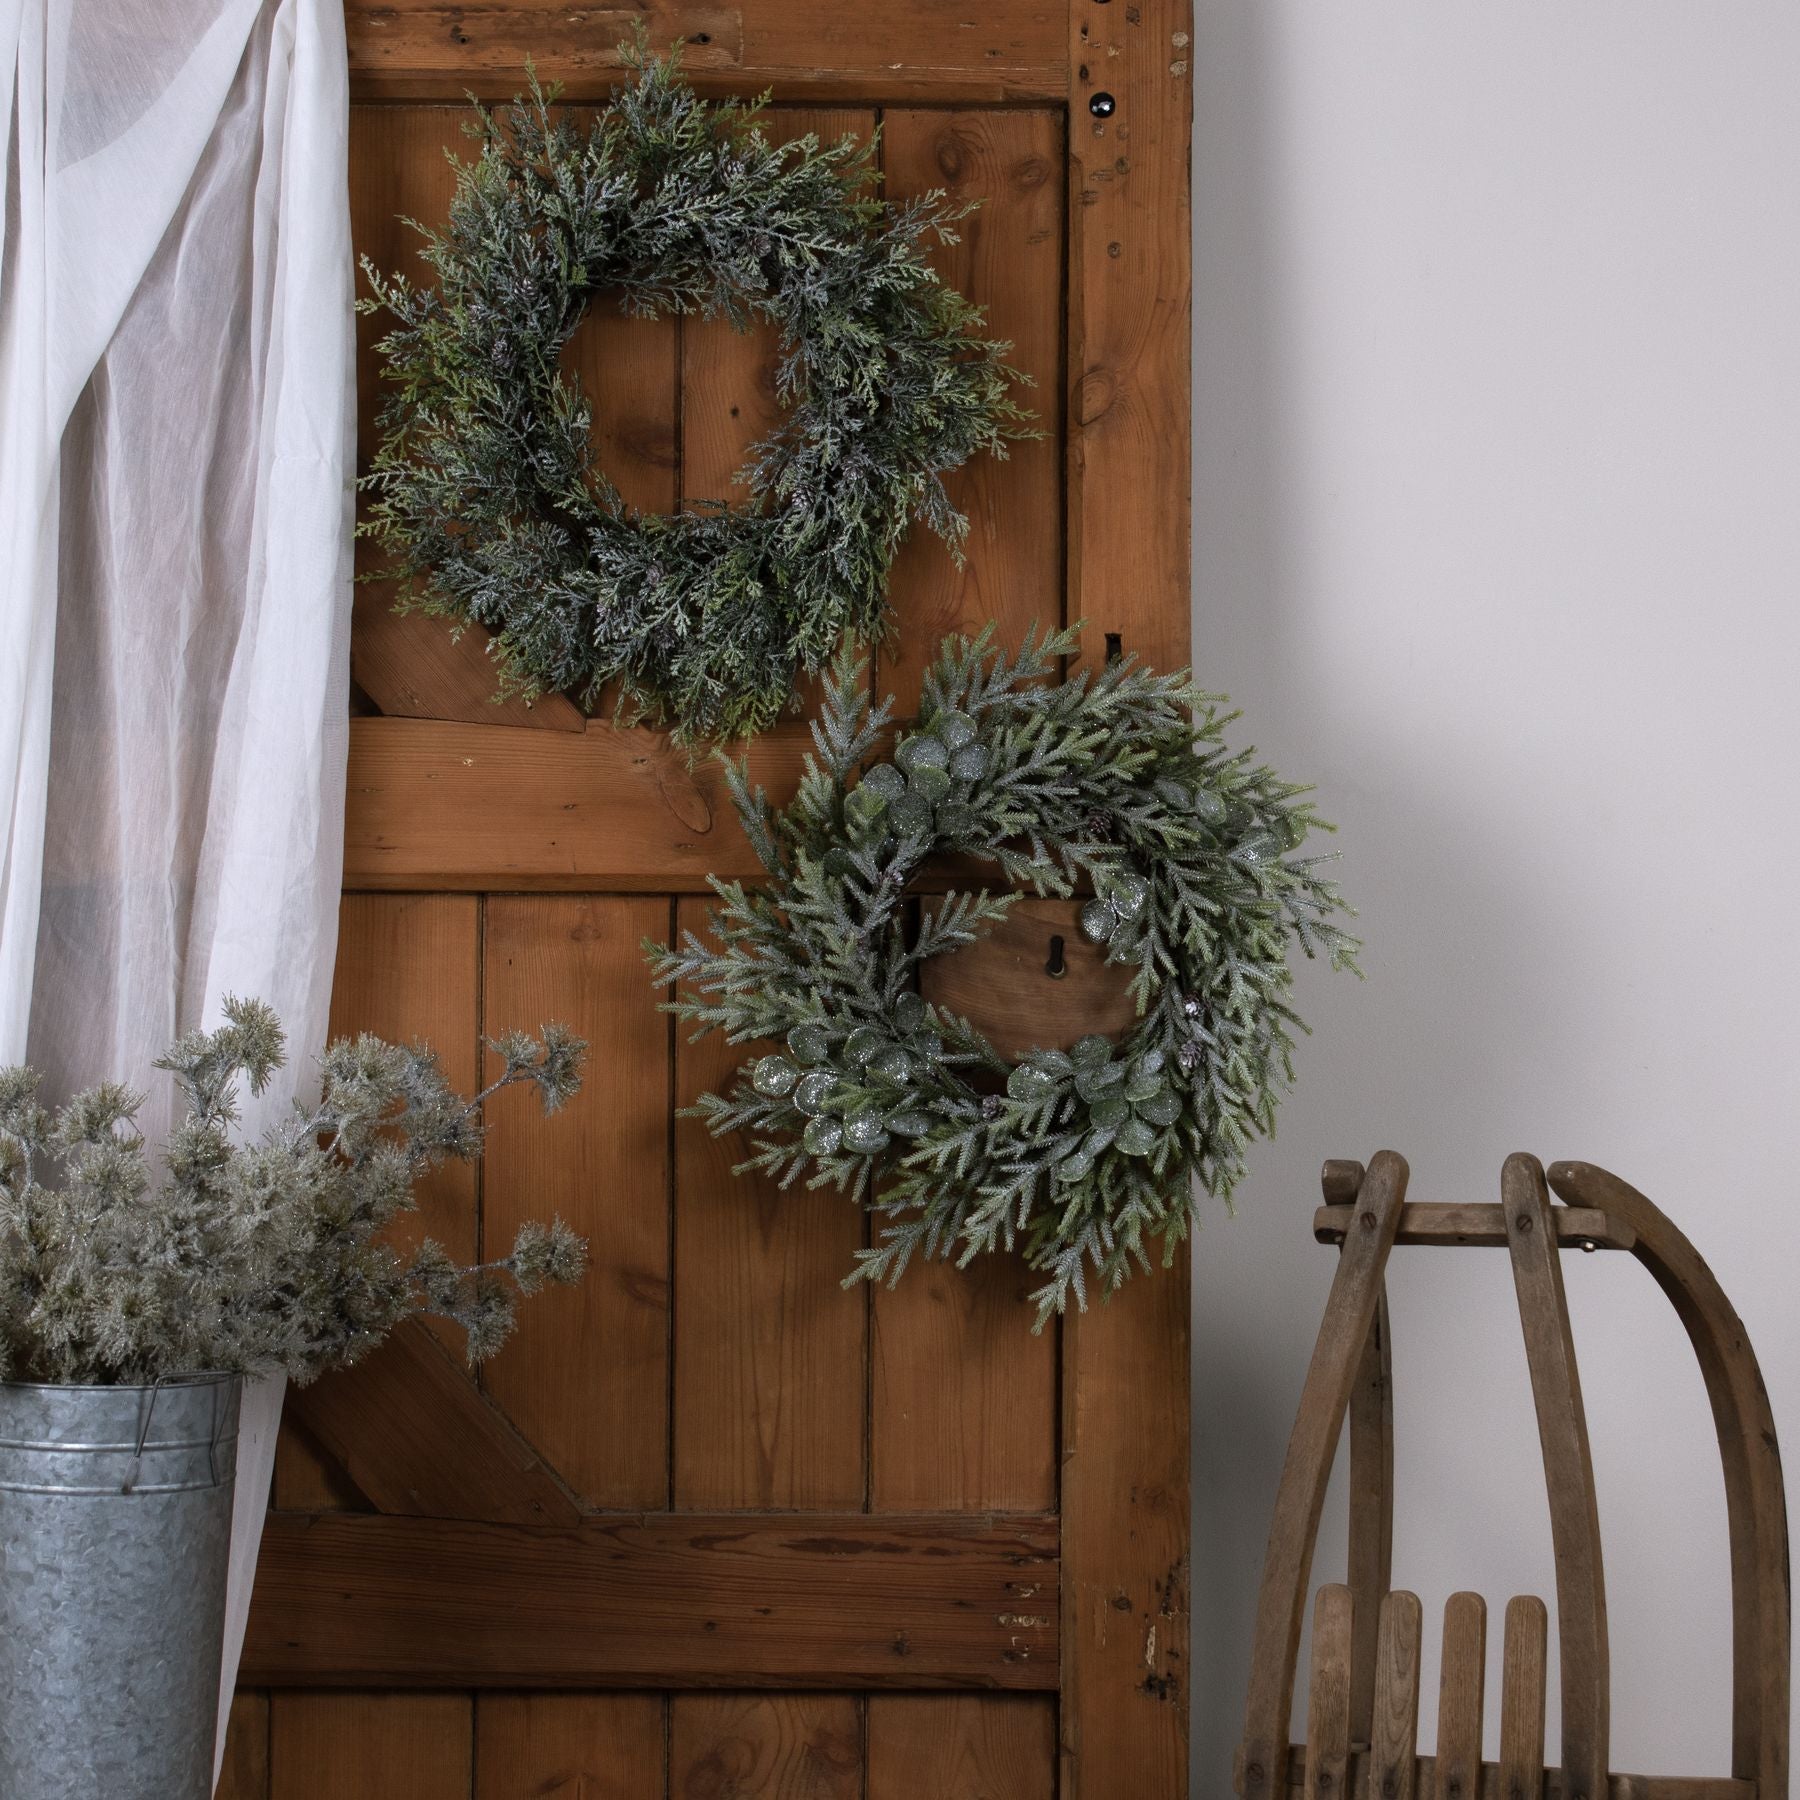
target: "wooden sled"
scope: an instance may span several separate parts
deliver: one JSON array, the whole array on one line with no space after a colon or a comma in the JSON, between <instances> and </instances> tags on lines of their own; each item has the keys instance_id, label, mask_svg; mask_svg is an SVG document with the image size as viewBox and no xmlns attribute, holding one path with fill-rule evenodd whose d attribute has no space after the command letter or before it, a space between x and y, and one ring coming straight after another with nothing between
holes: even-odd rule
<instances>
[{"instance_id":1,"label":"wooden sled","mask_svg":"<svg viewBox=\"0 0 1800 1800\"><path fill-rule=\"evenodd\" d=\"M1384 1151L1369 1164L1327 1162L1314 1235L1342 1249L1283 1470L1259 1596L1244 1740L1237 1761L1237 1788L1250 1800L1586 1800L1787 1800L1788 1784L1790 1586L1784 1492L1774 1422L1755 1357L1738 1316L1691 1243L1652 1202L1617 1177L1587 1164L1508 1157L1498 1206L1407 1204L1407 1163ZM1730 1777L1648 1777L1613 1773L1609 1745L1610 1676L1603 1572L1593 1471L1558 1253L1569 1246L1630 1252L1652 1273L1684 1324L1705 1378L1723 1464L1728 1511L1733 1615L1733 1727ZM1551 1510L1561 1674L1561 1762L1547 1768L1544 1726L1548 1614L1541 1598L1517 1596L1505 1608L1499 1763L1482 1761L1486 1607L1478 1593L1456 1593L1445 1608L1436 1756L1417 1754L1421 1617L1417 1597L1391 1588L1393 1422L1384 1268L1394 1244L1505 1246L1510 1252L1531 1377ZM1349 1582L1319 1589L1314 1612L1306 1744L1288 1742L1304 1601L1326 1488L1346 1412L1350 1427Z\"/></svg>"}]
</instances>

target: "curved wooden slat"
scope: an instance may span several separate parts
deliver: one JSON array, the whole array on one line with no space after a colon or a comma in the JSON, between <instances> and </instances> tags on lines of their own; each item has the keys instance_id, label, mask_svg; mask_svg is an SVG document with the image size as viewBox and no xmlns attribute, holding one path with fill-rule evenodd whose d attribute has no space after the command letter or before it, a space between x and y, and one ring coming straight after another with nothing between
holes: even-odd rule
<instances>
[{"instance_id":1,"label":"curved wooden slat","mask_svg":"<svg viewBox=\"0 0 1800 1800\"><path fill-rule=\"evenodd\" d=\"M1355 1629L1351 1692L1351 1732L1357 1744L1370 1744L1378 1659L1379 1612L1391 1585L1394 1476L1394 1430L1389 1310L1383 1285L1360 1360L1349 1406L1350 1467L1348 1581L1355 1600Z\"/></svg>"},{"instance_id":2,"label":"curved wooden slat","mask_svg":"<svg viewBox=\"0 0 1800 1800\"><path fill-rule=\"evenodd\" d=\"M1329 1474L1363 1350L1374 1319L1408 1177L1407 1163L1396 1152L1382 1151L1373 1160L1359 1189L1355 1225L1343 1247L1289 1444L1273 1516L1259 1594L1241 1771L1242 1791L1248 1800L1284 1793L1289 1752L1288 1727L1305 1596Z\"/></svg>"},{"instance_id":3,"label":"curved wooden slat","mask_svg":"<svg viewBox=\"0 0 1800 1800\"><path fill-rule=\"evenodd\" d=\"M1791 1586L1784 1484L1772 1411L1759 1367L1742 1321L1693 1244L1653 1202L1623 1180L1591 1164L1559 1160L1548 1170L1549 1183L1567 1203L1602 1208L1635 1230L1635 1253L1666 1293L1690 1338L1712 1407L1725 1479L1730 1541L1733 1613L1733 1775L1769 1798L1787 1795L1789 1778Z\"/></svg>"},{"instance_id":4,"label":"curved wooden slat","mask_svg":"<svg viewBox=\"0 0 1800 1800\"><path fill-rule=\"evenodd\" d=\"M1526 1153L1508 1156L1502 1174L1502 1202L1530 1371L1549 1499L1556 1572L1561 1677L1562 1763L1568 1800L1602 1800L1608 1791L1610 1680L1606 1609L1596 1493L1577 1364L1571 1337L1553 1211L1541 1163Z\"/></svg>"}]
</instances>

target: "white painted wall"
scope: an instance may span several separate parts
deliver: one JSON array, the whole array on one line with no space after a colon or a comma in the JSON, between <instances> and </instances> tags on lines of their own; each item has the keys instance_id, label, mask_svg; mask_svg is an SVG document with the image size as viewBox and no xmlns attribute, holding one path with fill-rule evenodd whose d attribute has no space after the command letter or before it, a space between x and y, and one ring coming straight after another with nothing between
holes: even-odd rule
<instances>
[{"instance_id":1,"label":"white painted wall","mask_svg":"<svg viewBox=\"0 0 1800 1800\"><path fill-rule=\"evenodd\" d=\"M1276 1143L1258 1150L1235 1223L1213 1218L1199 1237L1196 1292L1195 1794L1224 1795L1241 1716L1252 1602L1274 1483L1333 1260L1307 1234L1320 1160L1395 1146L1412 1161L1414 1198L1491 1199L1509 1149L1602 1162L1642 1187L1690 1231L1750 1326L1794 1465L1800 1468L1800 1190L1794 1146L1800 959L1800 8L1773 0L1514 0L1482 6L1431 0L1200 0L1196 36L1196 651L1199 674L1247 708L1243 730L1288 774L1317 780L1368 946L1366 984L1306 971L1302 1006L1316 1028ZM1601 1489L1614 1641L1615 1768L1694 1774L1728 1770L1728 1621L1722 1490L1699 1378L1671 1312L1628 1259L1594 1256L1568 1268ZM1401 1470L1396 1579L1426 1600L1430 1695L1443 1597L1473 1585L1497 1612L1512 1592L1553 1593L1545 1508L1506 1258L1495 1253L1398 1251L1395 1288ZM1317 1580L1342 1570L1341 1510L1332 1510Z\"/></svg>"}]
</instances>

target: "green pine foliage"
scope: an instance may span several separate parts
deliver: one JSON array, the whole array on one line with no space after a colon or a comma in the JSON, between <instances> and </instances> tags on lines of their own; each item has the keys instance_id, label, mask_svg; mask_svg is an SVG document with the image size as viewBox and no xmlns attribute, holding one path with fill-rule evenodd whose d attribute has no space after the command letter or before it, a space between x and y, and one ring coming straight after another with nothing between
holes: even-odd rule
<instances>
[{"instance_id":1,"label":"green pine foliage","mask_svg":"<svg viewBox=\"0 0 1800 1800\"><path fill-rule=\"evenodd\" d=\"M1253 1138L1273 1131L1277 1098L1292 1080L1291 948L1353 969L1356 945L1335 920L1346 908L1303 844L1320 822L1300 789L1223 741L1233 716L1181 675L1159 675L1125 660L1054 685L1045 680L1079 644L1075 631L1028 639L1016 659L993 651L991 633L947 641L924 686L920 722L884 755L891 705L870 709L862 664L847 652L836 663L795 800L779 810L733 765L732 797L768 879L760 888L716 880L710 941L690 932L675 947L648 946L657 980L676 989L668 1008L699 1029L781 1046L747 1062L729 1095L706 1094L695 1109L715 1133L747 1133L755 1151L743 1168L843 1190L875 1214L880 1231L852 1278L897 1280L914 1254L958 1259L1018 1248L1041 1277L1038 1324L1096 1286L1110 1293L1159 1246L1165 1264L1189 1230L1193 1180L1228 1198ZM1081 928L1129 968L1140 1021L1120 1044L1097 1036L1008 1063L968 1021L932 1007L917 990L921 965L977 940L1023 892L1086 895ZM942 851L994 862L1005 889L924 901L914 929L907 889L923 860Z\"/></svg>"},{"instance_id":2,"label":"green pine foliage","mask_svg":"<svg viewBox=\"0 0 1800 1800\"><path fill-rule=\"evenodd\" d=\"M429 1050L397 1046L370 1035L334 1042L323 1055L321 1100L250 1146L233 1138L239 1080L260 1094L284 1060L282 1028L264 1004L228 1000L223 1027L182 1037L156 1066L172 1074L188 1108L164 1145L159 1172L133 1122L144 1096L114 1082L81 1093L53 1114L38 1101L39 1076L24 1066L0 1071L0 1379L56 1383L144 1384L199 1372L285 1372L299 1382L366 1354L406 1316L429 1311L462 1325L471 1362L491 1355L512 1329L517 1297L581 1278L587 1247L562 1221L525 1224L506 1258L465 1268L431 1239L403 1254L379 1234L414 1203L416 1183L445 1159L471 1160L482 1152L481 1107L502 1088L532 1086L550 1112L578 1091L585 1046L558 1025L494 1041L502 1073L473 1100L456 1096Z\"/></svg>"},{"instance_id":3,"label":"green pine foliage","mask_svg":"<svg viewBox=\"0 0 1800 1800\"><path fill-rule=\"evenodd\" d=\"M585 129L537 87L498 117L477 108L478 157L459 169L446 226L421 230L437 285L422 288L365 266L376 310L393 322L379 349L392 391L380 415L382 440L364 484L373 497L365 523L424 610L492 627L504 692L572 691L591 707L612 682L628 715L669 723L684 740L760 731L790 706L797 674L823 668L845 630L867 639L885 626L887 573L909 525L922 522L959 553L967 525L946 494L942 475L1027 433L1002 344L981 336L981 313L933 272L927 254L966 211L936 194L894 205L877 198L873 144L767 141L754 106L701 100L681 76L678 55L651 59L639 37L633 82ZM744 500L666 516L635 514L592 460L590 404L558 362L590 303L605 290L631 315L724 317L740 329L768 321L781 335L778 387L787 415L740 475Z\"/></svg>"}]
</instances>

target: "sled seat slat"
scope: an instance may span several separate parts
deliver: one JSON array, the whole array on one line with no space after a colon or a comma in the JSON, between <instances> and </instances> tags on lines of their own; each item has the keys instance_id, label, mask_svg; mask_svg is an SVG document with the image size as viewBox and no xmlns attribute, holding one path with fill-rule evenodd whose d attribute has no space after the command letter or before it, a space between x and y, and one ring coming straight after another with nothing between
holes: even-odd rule
<instances>
[{"instance_id":1,"label":"sled seat slat","mask_svg":"<svg viewBox=\"0 0 1800 1800\"><path fill-rule=\"evenodd\" d=\"M1505 1616L1502 1682L1498 1800L1537 1800L1544 1788L1548 1610L1542 1600L1534 1596L1518 1596L1509 1601Z\"/></svg>"},{"instance_id":2,"label":"sled seat slat","mask_svg":"<svg viewBox=\"0 0 1800 1800\"><path fill-rule=\"evenodd\" d=\"M1303 1800L1339 1800L1346 1795L1350 1755L1350 1686L1353 1616L1351 1589L1341 1583L1320 1587L1315 1602L1311 1650L1307 1737L1307 1774Z\"/></svg>"},{"instance_id":3,"label":"sled seat slat","mask_svg":"<svg viewBox=\"0 0 1800 1800\"><path fill-rule=\"evenodd\" d=\"M1368 1758L1373 1794L1384 1800L1414 1800L1418 1792L1417 1726L1419 1709L1422 1624L1422 1608L1416 1595L1403 1590L1390 1591L1381 1602L1371 1743Z\"/></svg>"},{"instance_id":4,"label":"sled seat slat","mask_svg":"<svg viewBox=\"0 0 1800 1800\"><path fill-rule=\"evenodd\" d=\"M1481 1595L1467 1591L1453 1594L1445 1604L1435 1776L1430 1792L1439 1800L1478 1800L1482 1761L1487 1608Z\"/></svg>"}]
</instances>

